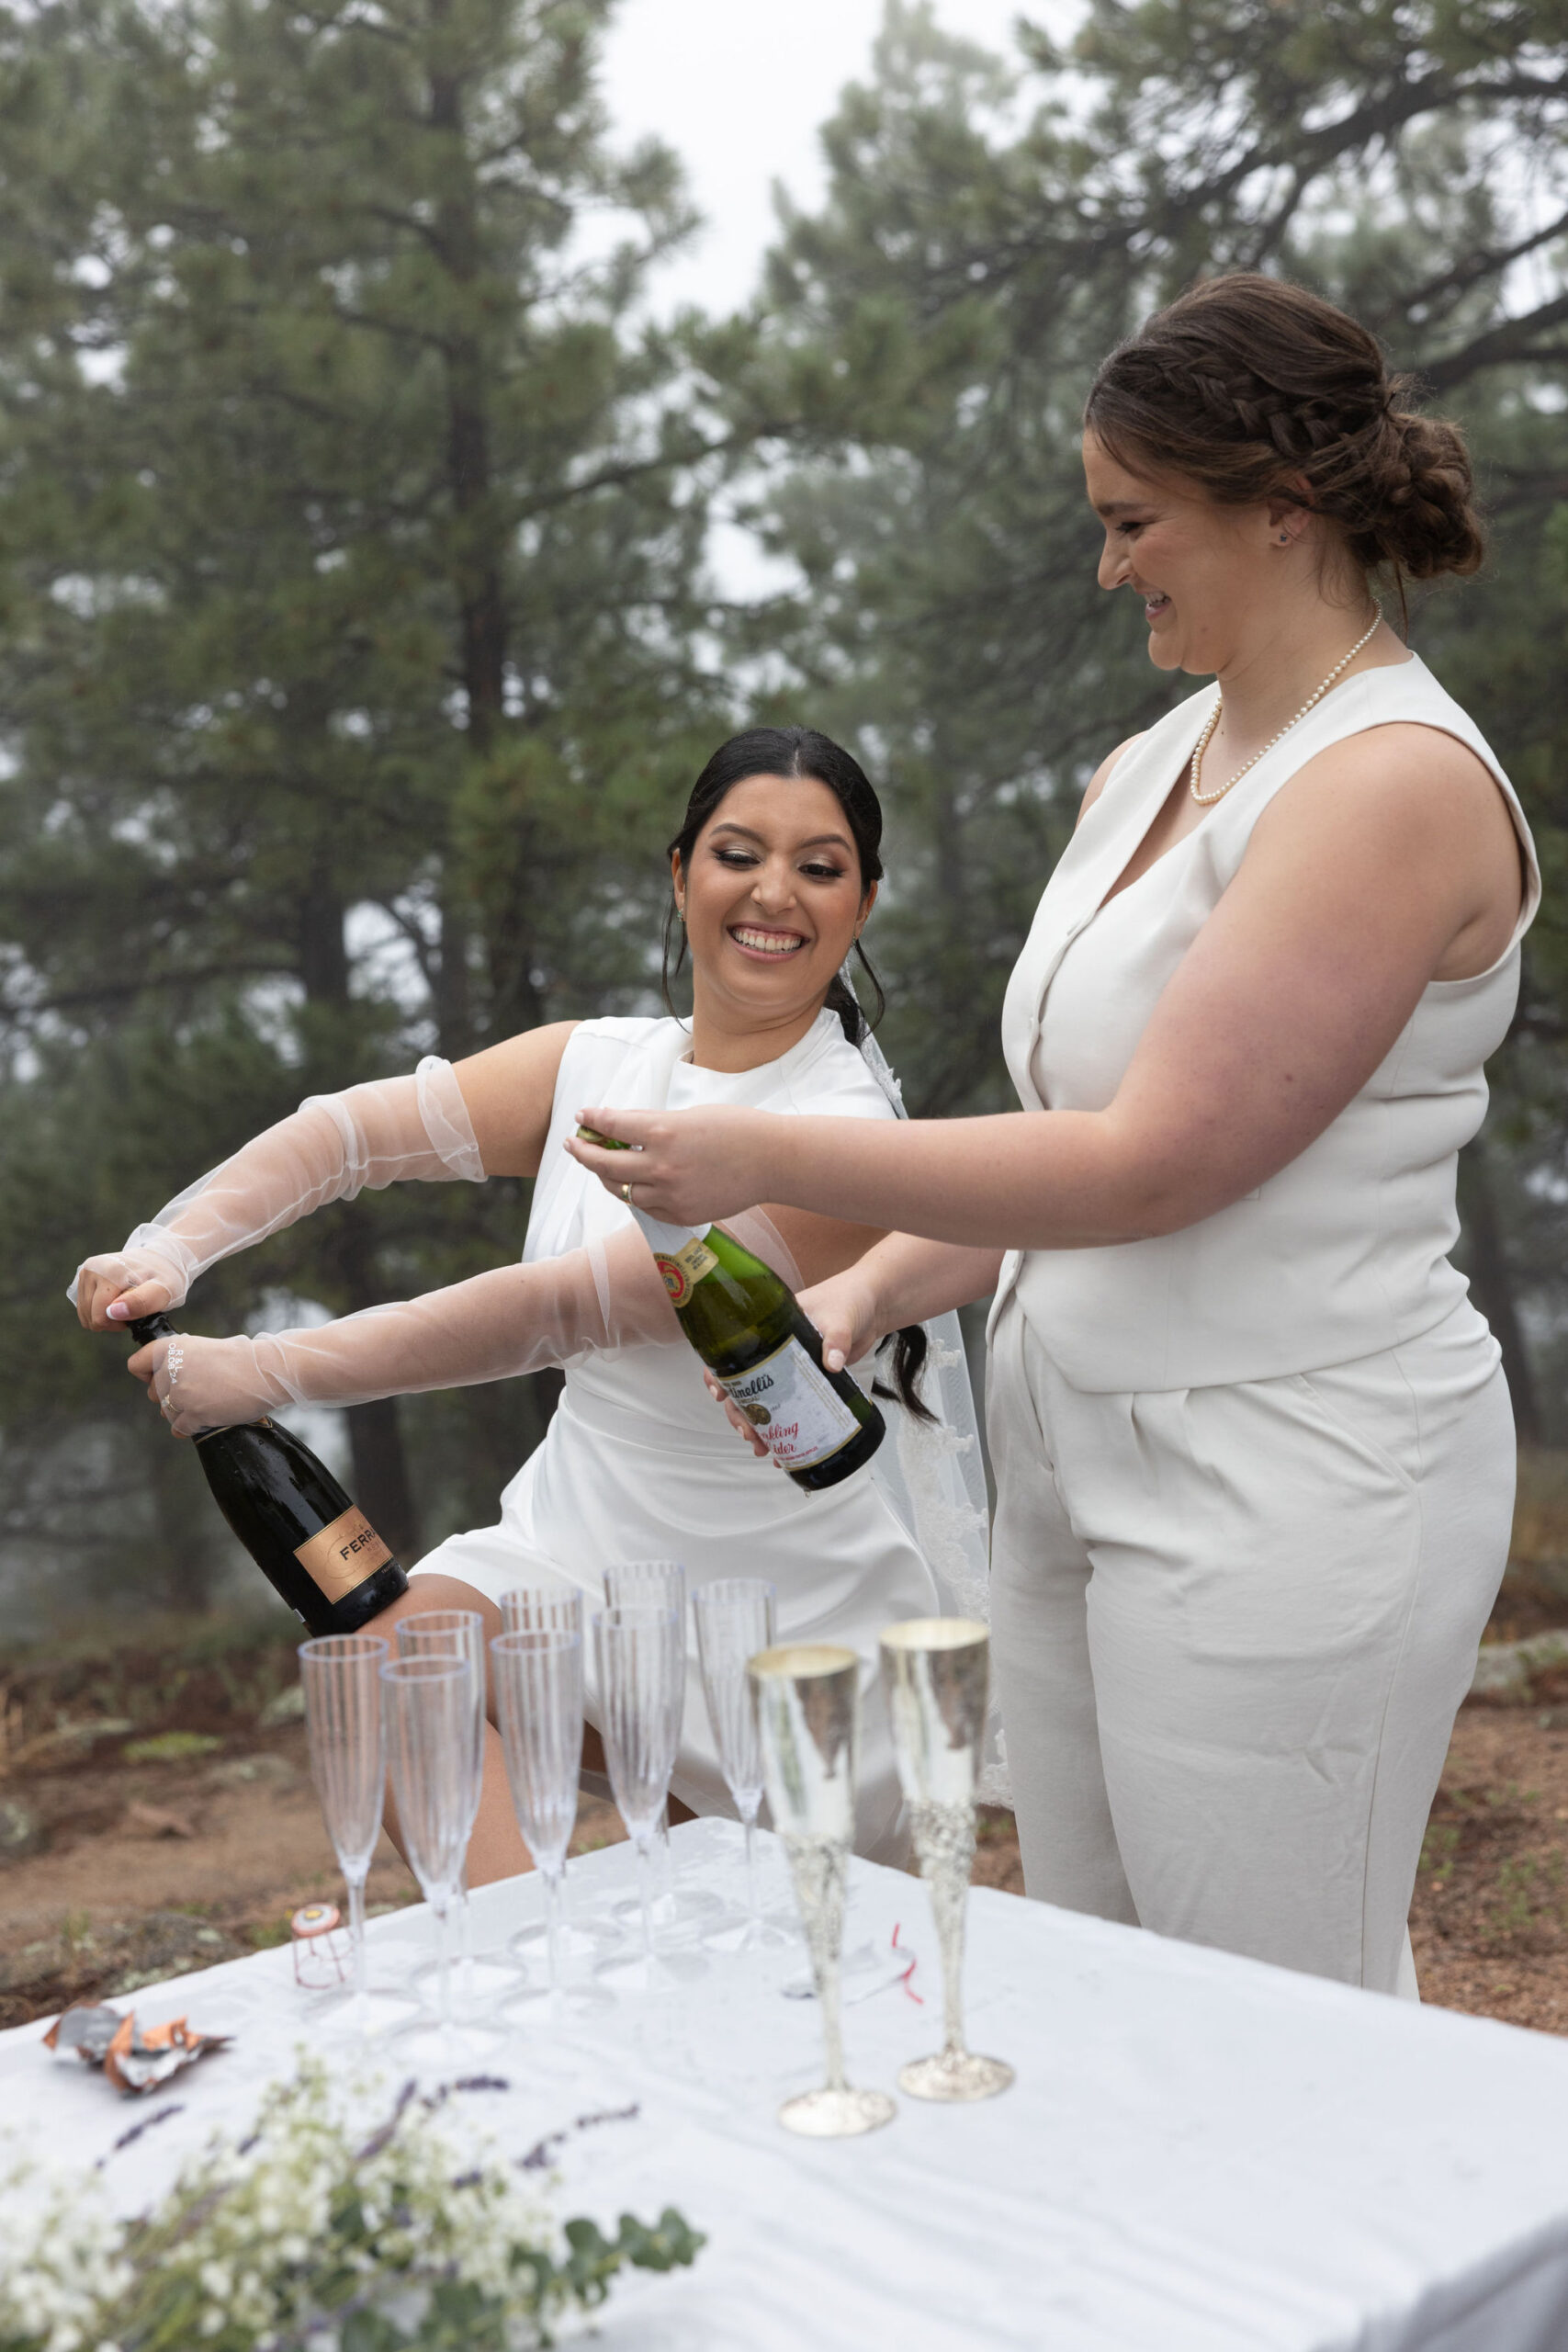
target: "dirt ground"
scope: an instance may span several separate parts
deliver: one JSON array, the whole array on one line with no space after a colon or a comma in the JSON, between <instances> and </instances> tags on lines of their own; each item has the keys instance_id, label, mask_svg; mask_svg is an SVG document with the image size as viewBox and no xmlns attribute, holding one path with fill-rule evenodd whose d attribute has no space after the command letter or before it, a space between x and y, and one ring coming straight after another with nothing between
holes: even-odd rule
<instances>
[{"instance_id":1,"label":"dirt ground","mask_svg":"<svg viewBox=\"0 0 1568 2352\"><path fill-rule=\"evenodd\" d=\"M129 1994L144 1983L287 1939L288 1916L299 1903L341 1892L311 1787L289 1641L222 1627L134 1650L86 1645L78 1654L0 1664L0 2027L22 2023L80 1998ZM1510 1702L1470 1702L1461 1713L1426 1840L1412 1916L1413 1940L1425 1999L1551 2031L1568 2032L1568 1668L1553 1668ZM1556 1561L1511 1569L1493 1627L1494 1638L1510 1639L1568 1622L1568 1570ZM992 1811L982 1818L976 1880L1021 1894L1021 1876L1010 1815ZM407 1870L384 1838L370 1874L371 1908L396 1907L418 1896ZM611 1806L584 1798L574 1850L583 1851L624 1834Z\"/></svg>"}]
</instances>

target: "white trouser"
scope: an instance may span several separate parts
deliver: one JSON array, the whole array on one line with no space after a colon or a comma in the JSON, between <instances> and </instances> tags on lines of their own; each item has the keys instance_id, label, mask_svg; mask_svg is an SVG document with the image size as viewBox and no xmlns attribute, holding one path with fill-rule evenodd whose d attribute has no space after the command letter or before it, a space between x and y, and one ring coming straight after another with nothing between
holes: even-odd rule
<instances>
[{"instance_id":1,"label":"white trouser","mask_svg":"<svg viewBox=\"0 0 1568 2352\"><path fill-rule=\"evenodd\" d=\"M987 1414L999 1496L993 1541L993 1643L1028 1894L1034 1897L1384 1992L1414 1991L1405 1924L1427 1813L1507 1553L1515 1478L1512 1414L1495 1342L1467 1302L1433 1331L1396 1351L1308 1374L1185 1390L1090 1394L1068 1385L1014 1298L993 1334Z\"/></svg>"}]
</instances>

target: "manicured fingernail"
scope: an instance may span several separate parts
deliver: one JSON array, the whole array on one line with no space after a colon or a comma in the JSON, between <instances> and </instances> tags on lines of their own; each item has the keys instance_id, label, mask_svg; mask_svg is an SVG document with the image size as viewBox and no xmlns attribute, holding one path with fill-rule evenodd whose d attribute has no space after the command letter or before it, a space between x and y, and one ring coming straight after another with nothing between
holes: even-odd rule
<instances>
[{"instance_id":1,"label":"manicured fingernail","mask_svg":"<svg viewBox=\"0 0 1568 2352\"><path fill-rule=\"evenodd\" d=\"M830 1349L826 1351L825 1360L829 1369L836 1372L843 1370L845 1363L843 1352L836 1349Z\"/></svg>"},{"instance_id":2,"label":"manicured fingernail","mask_svg":"<svg viewBox=\"0 0 1568 2352\"><path fill-rule=\"evenodd\" d=\"M130 1319L130 1308L124 1302L116 1301L107 1307L107 1313L109 1319L125 1320Z\"/></svg>"}]
</instances>

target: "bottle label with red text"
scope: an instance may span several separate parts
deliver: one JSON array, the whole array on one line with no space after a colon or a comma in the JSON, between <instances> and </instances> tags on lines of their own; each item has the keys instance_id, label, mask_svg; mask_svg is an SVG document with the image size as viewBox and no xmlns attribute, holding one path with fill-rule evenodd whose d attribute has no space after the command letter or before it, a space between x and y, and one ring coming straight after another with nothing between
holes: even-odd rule
<instances>
[{"instance_id":1,"label":"bottle label with red text","mask_svg":"<svg viewBox=\"0 0 1568 2352\"><path fill-rule=\"evenodd\" d=\"M861 1423L797 1339L791 1337L773 1354L739 1374L719 1377L721 1385L767 1444L777 1465L787 1470L811 1467L839 1450L860 1430Z\"/></svg>"}]
</instances>

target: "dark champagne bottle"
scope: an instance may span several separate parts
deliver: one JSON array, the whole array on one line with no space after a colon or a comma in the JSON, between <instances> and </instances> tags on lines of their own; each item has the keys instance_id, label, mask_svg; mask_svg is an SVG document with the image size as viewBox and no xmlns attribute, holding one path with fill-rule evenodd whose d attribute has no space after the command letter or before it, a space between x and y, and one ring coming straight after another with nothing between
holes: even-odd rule
<instances>
[{"instance_id":1,"label":"dark champagne bottle","mask_svg":"<svg viewBox=\"0 0 1568 2352\"><path fill-rule=\"evenodd\" d=\"M301 1618L312 1636L355 1632L409 1589L407 1576L379 1535L315 1453L288 1430L265 1419L197 1432L194 1442L210 1489L230 1527L286 1603ZM132 1321L128 1328L138 1347L174 1333L166 1314L159 1313Z\"/></svg>"},{"instance_id":2,"label":"dark champagne bottle","mask_svg":"<svg viewBox=\"0 0 1568 2352\"><path fill-rule=\"evenodd\" d=\"M775 1462L804 1489L822 1489L841 1481L872 1458L886 1432L878 1408L848 1374L824 1365L821 1338L782 1278L716 1224L701 1230L657 1220L628 1204L649 1245L682 1326L695 1351L768 1446ZM611 1149L623 1148L584 1127L581 1137Z\"/></svg>"}]
</instances>

